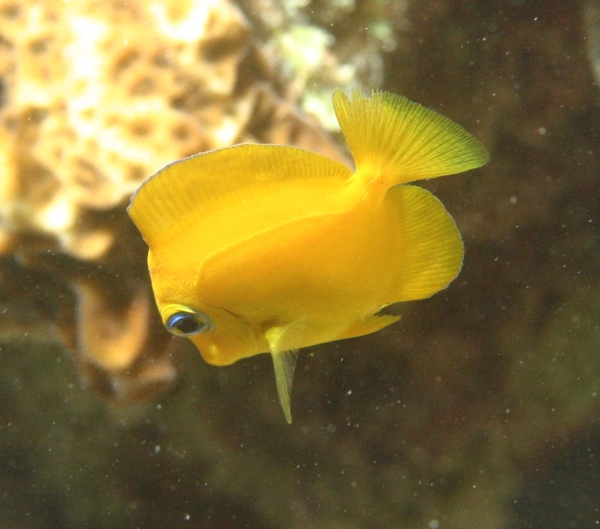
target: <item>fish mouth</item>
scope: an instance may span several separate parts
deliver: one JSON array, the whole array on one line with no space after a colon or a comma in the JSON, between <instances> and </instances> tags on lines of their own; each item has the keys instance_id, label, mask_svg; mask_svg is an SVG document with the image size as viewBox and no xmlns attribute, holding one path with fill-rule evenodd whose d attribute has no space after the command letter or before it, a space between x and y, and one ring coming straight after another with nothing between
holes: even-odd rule
<instances>
[{"instance_id":1,"label":"fish mouth","mask_svg":"<svg viewBox=\"0 0 600 529\"><path fill-rule=\"evenodd\" d=\"M215 307L209 311L213 315L214 329L207 333L190 336L189 338L195 345L206 362L213 365L229 365L239 360L259 353L259 343L256 335L252 328L242 316L222 307Z\"/></svg>"}]
</instances>

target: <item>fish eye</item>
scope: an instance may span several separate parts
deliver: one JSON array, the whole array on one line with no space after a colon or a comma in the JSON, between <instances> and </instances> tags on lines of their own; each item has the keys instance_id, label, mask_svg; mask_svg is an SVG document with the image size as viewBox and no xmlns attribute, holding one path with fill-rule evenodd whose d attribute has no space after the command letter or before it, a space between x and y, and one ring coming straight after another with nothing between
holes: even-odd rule
<instances>
[{"instance_id":1,"label":"fish eye","mask_svg":"<svg viewBox=\"0 0 600 529\"><path fill-rule=\"evenodd\" d=\"M179 311L174 313L166 320L165 325L168 331L177 336L186 336L204 333L212 328L212 324L210 318L206 315L197 311L183 311Z\"/></svg>"}]
</instances>

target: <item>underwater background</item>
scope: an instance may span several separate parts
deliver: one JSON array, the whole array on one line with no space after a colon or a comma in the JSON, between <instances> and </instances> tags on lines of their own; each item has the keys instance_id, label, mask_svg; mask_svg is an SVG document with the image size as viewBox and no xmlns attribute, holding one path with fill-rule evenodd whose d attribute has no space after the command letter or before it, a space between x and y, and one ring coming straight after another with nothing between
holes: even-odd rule
<instances>
[{"instance_id":1,"label":"underwater background","mask_svg":"<svg viewBox=\"0 0 600 529\"><path fill-rule=\"evenodd\" d=\"M462 529L589 528L600 522L599 429L600 349L600 135L600 1L520 0L192 0L118 1L0 0L0 526L13 529L60 528ZM466 254L463 270L450 287L430 299L399 305L402 321L370 336L307 348L300 353L292 397L294 422L289 426L281 416L268 354L221 368L206 365L189 342L164 331L151 294L144 243L124 210L140 182L169 162L194 153L242 142L286 143L346 160L330 104L333 88L384 89L407 96L459 122L489 149L492 161L483 169L423 184L444 202L463 235Z\"/></svg>"}]
</instances>

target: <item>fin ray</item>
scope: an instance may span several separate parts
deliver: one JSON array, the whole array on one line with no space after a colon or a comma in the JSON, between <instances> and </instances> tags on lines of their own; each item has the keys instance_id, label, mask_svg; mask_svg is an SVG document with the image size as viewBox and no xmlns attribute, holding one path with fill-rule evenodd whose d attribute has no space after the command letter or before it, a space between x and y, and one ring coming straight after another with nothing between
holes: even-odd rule
<instances>
[{"instance_id":1,"label":"fin ray","mask_svg":"<svg viewBox=\"0 0 600 529\"><path fill-rule=\"evenodd\" d=\"M337 338L340 339L351 338L373 333L382 329L400 320L402 316L396 315L384 315L372 314L355 322Z\"/></svg>"},{"instance_id":2,"label":"fin ray","mask_svg":"<svg viewBox=\"0 0 600 529\"><path fill-rule=\"evenodd\" d=\"M400 273L392 295L394 301L406 301L426 298L445 288L458 274L462 266L464 251L461 236L452 218L438 199L428 191L418 186L404 185L387 190L386 199L396 211L398 227L398 246L404 249L401 253L402 266L398 267Z\"/></svg>"},{"instance_id":3,"label":"fin ray","mask_svg":"<svg viewBox=\"0 0 600 529\"><path fill-rule=\"evenodd\" d=\"M152 246L152 242L169 240L175 230L179 231L207 220L212 213L234 210L235 206L244 205L249 198L258 201L260 196L269 196L268 189L289 193L291 198L283 197L270 203L269 210L280 208L275 213L281 216L310 213L310 207L318 208L323 198L327 196L327 183L334 186L349 179L353 173L346 165L316 153L288 146L276 145L243 144L195 155L171 163L146 180L131 199L128 212L148 244ZM260 211L266 208L260 203L249 206L253 211L253 219L260 223ZM317 185L324 187L322 195L314 191ZM295 195L300 195L300 199L292 200ZM272 222L273 214L265 222Z\"/></svg>"},{"instance_id":4,"label":"fin ray","mask_svg":"<svg viewBox=\"0 0 600 529\"><path fill-rule=\"evenodd\" d=\"M371 98L364 98L359 90L355 90L352 101L339 89L334 92L333 101L335 112L343 133L354 157L357 173L364 170L371 178L374 171L380 173L388 187L408 182L458 173L484 165L490 159L486 149L468 132L448 118L402 96L385 92L373 91Z\"/></svg>"},{"instance_id":5,"label":"fin ray","mask_svg":"<svg viewBox=\"0 0 600 529\"><path fill-rule=\"evenodd\" d=\"M280 404L287 422L291 424L292 420L291 409L291 395L293 378L299 351L297 349L285 351L277 352L272 352L272 356L275 374L277 391Z\"/></svg>"},{"instance_id":6,"label":"fin ray","mask_svg":"<svg viewBox=\"0 0 600 529\"><path fill-rule=\"evenodd\" d=\"M290 348L290 344L296 340L298 332L301 332L305 318L301 318L286 325L274 326L266 331L265 336L269 344L269 347L273 361L277 390L280 404L287 422L291 424L292 420L291 411L291 395L293 378L299 352L297 348Z\"/></svg>"}]
</instances>

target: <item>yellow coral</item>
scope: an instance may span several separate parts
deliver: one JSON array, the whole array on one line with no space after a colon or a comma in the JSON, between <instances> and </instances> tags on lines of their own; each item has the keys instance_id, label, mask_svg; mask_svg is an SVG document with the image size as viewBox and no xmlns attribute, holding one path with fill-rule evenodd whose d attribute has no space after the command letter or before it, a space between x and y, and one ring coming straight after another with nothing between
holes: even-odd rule
<instances>
[{"instance_id":1,"label":"yellow coral","mask_svg":"<svg viewBox=\"0 0 600 529\"><path fill-rule=\"evenodd\" d=\"M72 349L83 372L96 381L100 372L118 398L129 398L148 382L155 386L174 380L162 327L152 325L152 300L145 276L145 257L123 207L142 180L172 160L240 141L276 141L326 149L329 144L316 129L274 98L263 81L273 74L250 39L249 26L239 8L228 0L154 0L150 1L80 0L74 2L0 1L0 73L3 83L0 117L0 253L17 255L26 275L32 266L52 280L38 288L63 289L47 296L57 298L60 308L53 321L65 343ZM73 295L64 296L64 284Z\"/></svg>"}]
</instances>

